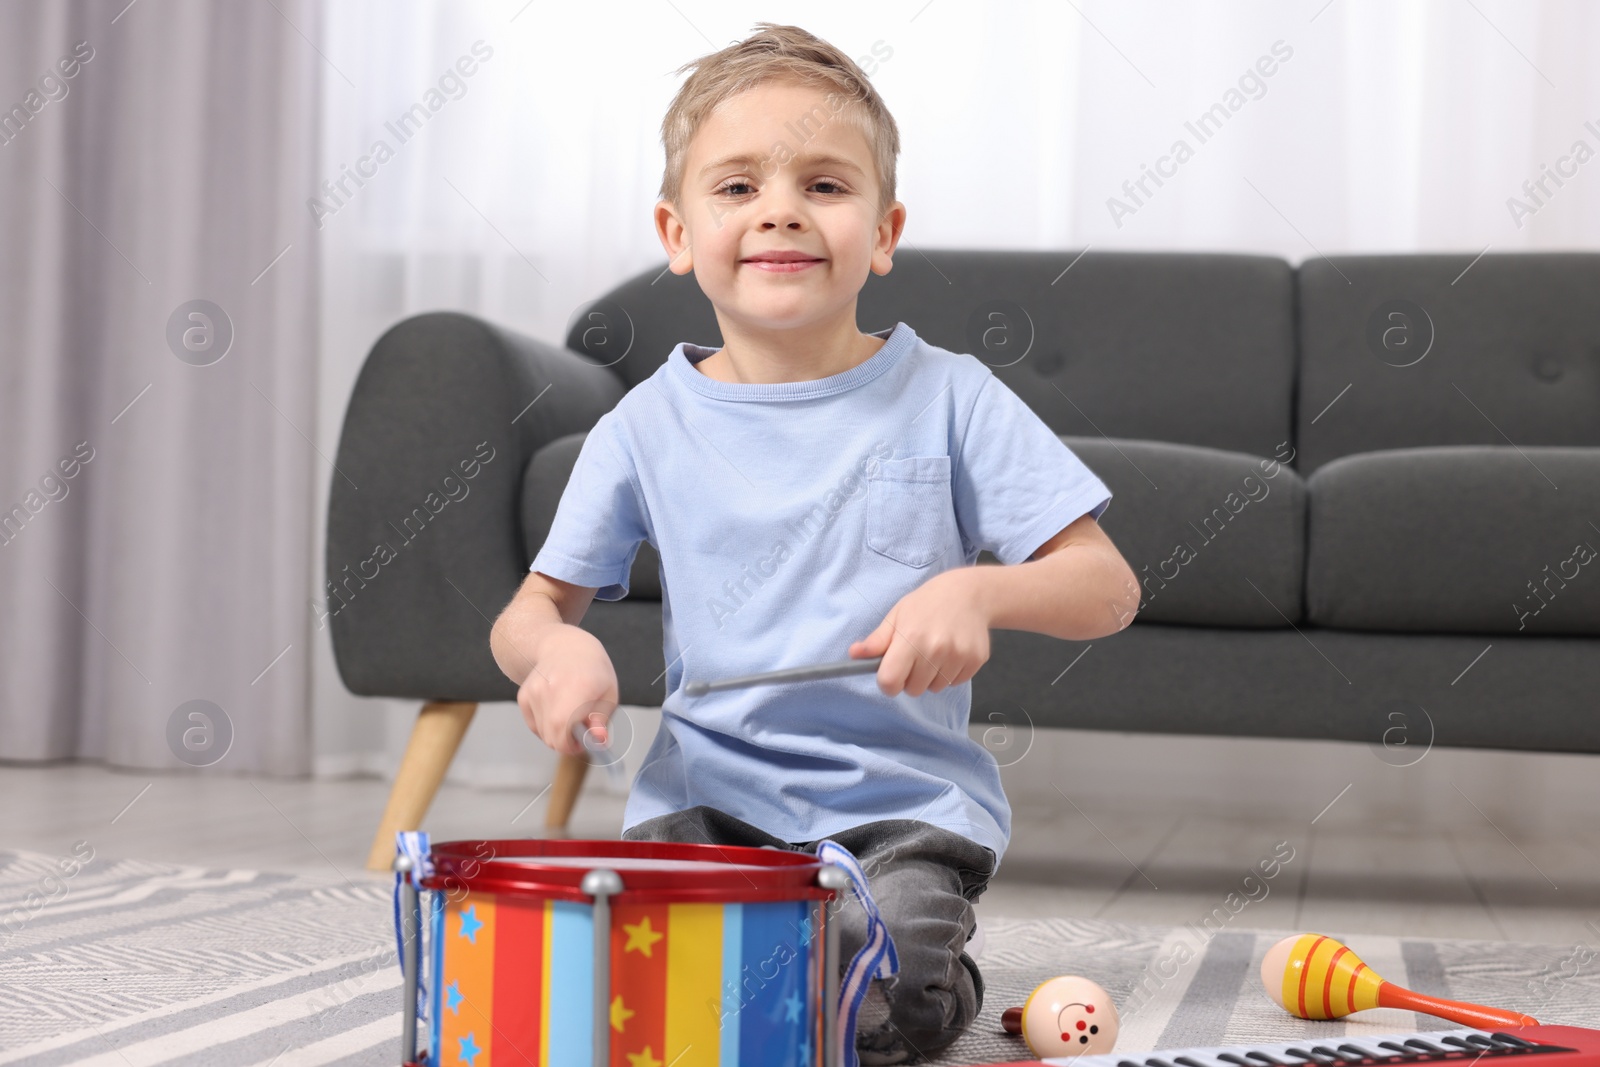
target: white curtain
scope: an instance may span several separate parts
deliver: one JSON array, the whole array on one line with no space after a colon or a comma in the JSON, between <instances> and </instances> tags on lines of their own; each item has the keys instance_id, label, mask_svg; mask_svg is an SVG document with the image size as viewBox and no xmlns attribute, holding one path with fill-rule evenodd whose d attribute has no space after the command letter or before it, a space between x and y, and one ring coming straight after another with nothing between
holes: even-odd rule
<instances>
[{"instance_id":1,"label":"white curtain","mask_svg":"<svg viewBox=\"0 0 1600 1067\"><path fill-rule=\"evenodd\" d=\"M0 14L0 346L0 747L0 760L92 758L124 766L297 774L308 770L312 513L316 380L316 255L302 200L313 173L322 63L310 39L321 31L310 2L283 0L273 5L99 2L8 4Z\"/></svg>"},{"instance_id":2,"label":"white curtain","mask_svg":"<svg viewBox=\"0 0 1600 1067\"><path fill-rule=\"evenodd\" d=\"M794 21L856 56L880 56L872 76L903 131L899 197L909 205L908 242L923 247L1178 249L1258 251L1297 260L1320 253L1593 247L1600 238L1600 165L1563 165L1574 174L1536 206L1522 189L1582 140L1600 151L1600 67L1591 57L1600 35L1600 7L1582 0L1304 0L1181 4L1043 0L1039 2L737 3L394 3L354 0L329 7L328 47L360 89L333 80L326 94L325 170L353 163L414 103L478 40L494 54L471 79L323 230L331 263L368 256L361 294L401 314L442 305L479 311L503 323L555 339L573 310L625 275L663 259L648 218L662 173L658 123L680 80L677 65L749 33L754 20ZM1181 139L1193 152L1159 184L1134 185ZM1513 196L1538 209L1517 223L1506 204ZM328 292L347 281L330 270Z\"/></svg>"},{"instance_id":3,"label":"white curtain","mask_svg":"<svg viewBox=\"0 0 1600 1067\"><path fill-rule=\"evenodd\" d=\"M620 280L665 259L649 222L663 163L657 131L684 62L749 34L754 21L795 22L856 56L876 57L872 75L904 136L898 195L910 208L903 257L920 248L1231 250L1302 258L1349 252L1459 251L1464 266L1481 251L1593 248L1600 243L1600 160L1574 158L1576 141L1600 151L1600 7L1582 0L1267 0L1181 4L1101 0L728 3L692 0L575 4L514 0L478 4L350 0L327 7L325 49L346 77L326 77L321 175L335 179L385 141L393 154L318 209L323 250L323 392L318 447L331 454L349 387L370 344L393 321L425 309L458 308L557 343L574 311ZM386 712L342 693L323 639L316 683L319 764L329 770L389 764L372 740L403 729L413 709ZM506 750L535 777L544 769L515 714L483 716L459 764L492 763ZM388 127L419 103L427 112L403 143ZM318 465L320 509L330 472Z\"/></svg>"}]
</instances>

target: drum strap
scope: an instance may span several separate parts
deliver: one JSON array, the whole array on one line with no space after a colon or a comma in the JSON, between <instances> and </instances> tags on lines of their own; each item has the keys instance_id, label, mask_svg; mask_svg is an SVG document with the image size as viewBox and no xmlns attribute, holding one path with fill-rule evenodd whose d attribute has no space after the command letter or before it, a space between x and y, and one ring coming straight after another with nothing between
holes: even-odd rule
<instances>
[{"instance_id":1,"label":"drum strap","mask_svg":"<svg viewBox=\"0 0 1600 1067\"><path fill-rule=\"evenodd\" d=\"M410 879L420 893L422 889L422 881L433 874L428 832L422 831L401 831L396 833L396 853L412 859ZM426 939L423 932L426 927L426 919L418 925L417 936L419 942L417 988L417 1018L420 1031L426 1031L428 998L426 994L430 955L426 950ZM396 871L393 895L394 927L400 964L403 974L405 945L402 919L402 884L407 875Z\"/></svg>"},{"instance_id":2,"label":"drum strap","mask_svg":"<svg viewBox=\"0 0 1600 1067\"><path fill-rule=\"evenodd\" d=\"M840 999L836 1040L840 1046L836 1050L836 1062L843 1067L858 1067L859 1061L855 1045L855 1035L857 1015L872 977L885 979L898 973L898 960L892 937L871 895L866 876L851 852L833 840L823 840L817 845L816 854L821 861L839 866L849 875L853 890L867 916L867 930L864 944L849 963L840 986Z\"/></svg>"}]
</instances>

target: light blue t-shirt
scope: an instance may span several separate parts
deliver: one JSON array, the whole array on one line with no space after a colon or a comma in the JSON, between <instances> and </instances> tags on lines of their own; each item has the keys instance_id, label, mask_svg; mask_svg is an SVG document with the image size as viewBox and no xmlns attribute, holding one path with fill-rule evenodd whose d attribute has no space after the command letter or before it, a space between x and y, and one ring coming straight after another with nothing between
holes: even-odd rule
<instances>
[{"instance_id":1,"label":"light blue t-shirt","mask_svg":"<svg viewBox=\"0 0 1600 1067\"><path fill-rule=\"evenodd\" d=\"M665 813L708 804L791 843L809 842L870 821L911 817L939 825L1004 855L1012 820L995 756L968 735L971 683L917 696L884 696L873 674L684 695L685 684L847 659L850 644L870 634L901 598L941 571L974 564L980 549L1015 565L1079 516L1104 512L1111 492L983 362L924 343L904 322L875 335L887 341L876 354L847 371L817 380L764 384L728 383L709 378L692 365L715 350L685 343L596 423L585 440L549 533L530 569L596 591L598 600L622 599L639 543L648 540L659 552L667 673L661 727L628 796L623 829Z\"/></svg>"}]
</instances>

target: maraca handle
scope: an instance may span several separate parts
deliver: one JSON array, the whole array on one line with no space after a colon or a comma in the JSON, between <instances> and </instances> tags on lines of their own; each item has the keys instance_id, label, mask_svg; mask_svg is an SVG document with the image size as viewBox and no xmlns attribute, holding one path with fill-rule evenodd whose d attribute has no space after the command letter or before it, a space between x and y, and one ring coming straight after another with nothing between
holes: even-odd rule
<instances>
[{"instance_id":1,"label":"maraca handle","mask_svg":"<svg viewBox=\"0 0 1600 1067\"><path fill-rule=\"evenodd\" d=\"M1450 1020L1464 1026L1483 1028L1536 1026L1541 1024L1534 1017L1517 1012L1430 996L1397 986L1385 981L1379 990L1378 998L1379 1006L1414 1011Z\"/></svg>"},{"instance_id":2,"label":"maraca handle","mask_svg":"<svg viewBox=\"0 0 1600 1067\"><path fill-rule=\"evenodd\" d=\"M1021 1034L1022 1030L1021 1024L1023 1008L1014 1006L1005 1009L1002 1014L1001 1019L1002 1028L1006 1033L1016 1035Z\"/></svg>"}]
</instances>

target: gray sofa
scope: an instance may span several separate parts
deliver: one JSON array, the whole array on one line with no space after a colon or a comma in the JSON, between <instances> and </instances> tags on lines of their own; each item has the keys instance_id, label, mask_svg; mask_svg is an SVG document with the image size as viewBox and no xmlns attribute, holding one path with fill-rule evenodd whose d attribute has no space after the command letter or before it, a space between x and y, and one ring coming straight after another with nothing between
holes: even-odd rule
<instances>
[{"instance_id":1,"label":"gray sofa","mask_svg":"<svg viewBox=\"0 0 1600 1067\"><path fill-rule=\"evenodd\" d=\"M1013 630L995 633L991 660L973 681L973 723L1348 740L1380 745L1402 759L1423 744L1600 753L1600 422L1600 254L1343 256L1303 263L1249 255L902 251L891 274L868 279L857 316L866 331L906 321L929 343L979 356L1103 478L1116 495L1101 523L1144 582L1142 613L1128 630L1086 646ZM329 510L327 617L343 682L357 694L474 702L515 696L489 655L488 630L541 544L587 428L683 341L720 345L714 314L694 280L653 269L623 283L577 317L563 348L454 313L422 314L394 326L371 351L347 409ZM625 601L594 603L583 623L611 651L625 704L659 705L664 671L658 558L644 545ZM476 452L494 456L465 477Z\"/></svg>"}]
</instances>

